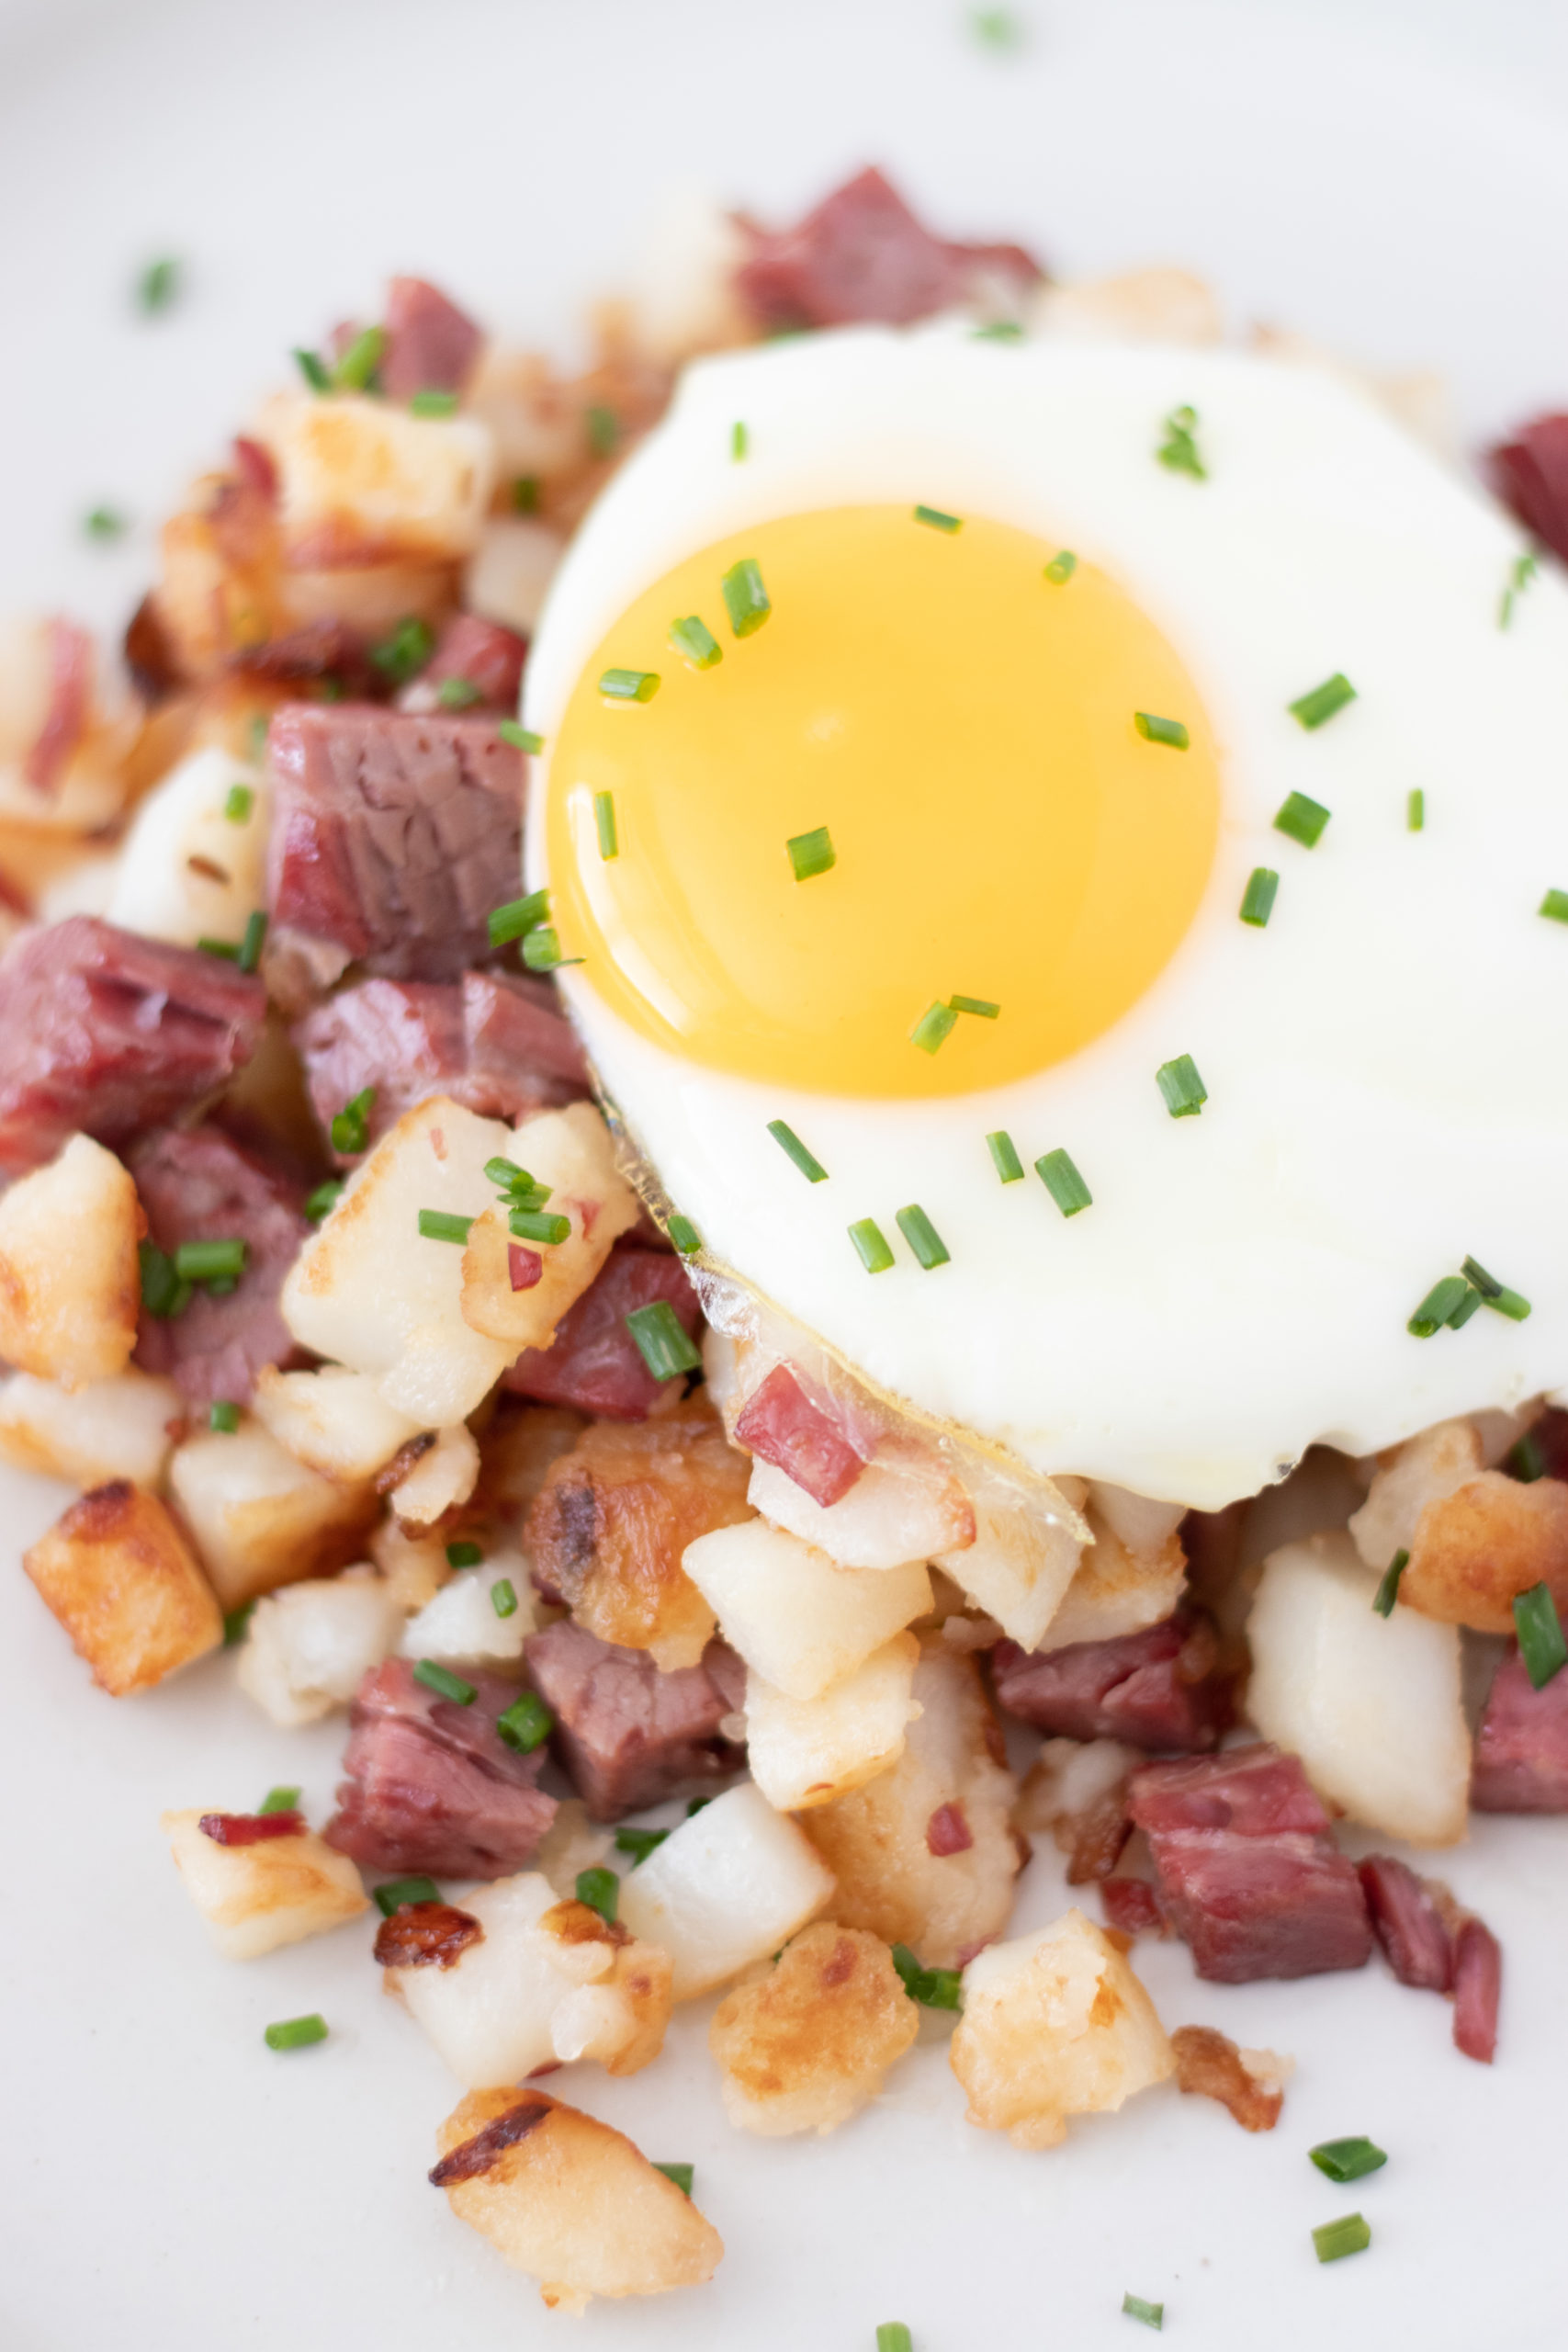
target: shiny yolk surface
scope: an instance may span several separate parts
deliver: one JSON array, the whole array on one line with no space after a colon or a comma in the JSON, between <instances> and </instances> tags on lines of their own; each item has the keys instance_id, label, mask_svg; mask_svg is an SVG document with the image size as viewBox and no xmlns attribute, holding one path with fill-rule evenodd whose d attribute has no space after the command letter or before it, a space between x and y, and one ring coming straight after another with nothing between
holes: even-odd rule
<instances>
[{"instance_id":1,"label":"shiny yolk surface","mask_svg":"<svg viewBox=\"0 0 1568 2352\"><path fill-rule=\"evenodd\" d=\"M632 1029L687 1060L759 1080L866 1098L945 1095L1008 1082L1062 1060L1104 1032L1143 995L1180 943L1203 893L1216 842L1221 789L1213 734L1191 682L1165 638L1118 585L1085 560L1059 585L1044 576L1057 549L1014 527L969 516L954 533L920 525L907 507L807 512L752 527L682 562L621 616L576 684L549 760L546 854L561 954L583 958L581 977ZM720 582L739 559L758 565L772 611L753 634L734 636ZM931 1053L910 1040L923 1015L957 994L1000 1007L996 1018L961 1012ZM698 615L723 650L717 665L697 670L670 644L671 623ZM786 843L826 827L832 868L797 881ZM598 684L607 668L658 673L650 701L610 702ZM1185 725L1187 750L1144 739L1136 712ZM615 854L603 855L595 796L612 795Z\"/></svg>"}]
</instances>

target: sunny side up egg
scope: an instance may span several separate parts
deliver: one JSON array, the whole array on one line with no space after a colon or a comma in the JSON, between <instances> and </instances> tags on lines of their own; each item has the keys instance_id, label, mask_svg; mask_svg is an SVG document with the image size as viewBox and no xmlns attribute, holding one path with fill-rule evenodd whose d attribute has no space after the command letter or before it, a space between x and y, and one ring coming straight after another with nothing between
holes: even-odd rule
<instances>
[{"instance_id":1,"label":"sunny side up egg","mask_svg":"<svg viewBox=\"0 0 1568 2352\"><path fill-rule=\"evenodd\" d=\"M995 343L950 326L820 335L702 362L584 526L558 578L530 659L525 721L537 735L525 878L549 894L567 998L607 1097L714 1270L735 1278L925 1422L976 1436L1043 1474L1074 1473L1205 1509L1258 1490L1320 1439L1362 1454L1455 1412L1514 1405L1568 1378L1568 930L1538 910L1568 875L1568 592L1544 571L1503 605L1524 546L1507 519L1354 390L1325 373L1229 353ZM1413 1337L1412 1313L1469 1256L1530 1303Z\"/></svg>"}]
</instances>

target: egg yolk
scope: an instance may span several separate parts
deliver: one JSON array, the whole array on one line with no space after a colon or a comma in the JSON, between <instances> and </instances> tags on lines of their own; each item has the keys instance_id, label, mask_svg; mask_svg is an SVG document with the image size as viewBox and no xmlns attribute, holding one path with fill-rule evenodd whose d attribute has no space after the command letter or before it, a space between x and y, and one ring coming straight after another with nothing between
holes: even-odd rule
<instances>
[{"instance_id":1,"label":"egg yolk","mask_svg":"<svg viewBox=\"0 0 1568 2352\"><path fill-rule=\"evenodd\" d=\"M689 1061L750 1079L837 1094L893 1099L945 1095L1009 1083L1078 1052L1138 1001L1178 947L1201 899L1215 845L1221 794L1213 737L1189 675L1158 629L1112 579L1086 560L1046 573L1060 550L1013 526L971 515L947 529L884 505L801 513L750 527L683 560L626 610L580 676L549 756L545 837L553 919L563 956L582 958L581 977L630 1028ZM761 625L735 633L723 579L741 560L755 564L771 608ZM672 624L699 617L722 657L699 668L671 642ZM656 675L649 699L612 699L600 682L610 670Z\"/></svg>"}]
</instances>

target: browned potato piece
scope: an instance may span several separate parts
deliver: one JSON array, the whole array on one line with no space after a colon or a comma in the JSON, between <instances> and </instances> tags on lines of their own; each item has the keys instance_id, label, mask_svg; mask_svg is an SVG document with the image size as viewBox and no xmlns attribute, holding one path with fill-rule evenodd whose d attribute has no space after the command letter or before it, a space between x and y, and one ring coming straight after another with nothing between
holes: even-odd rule
<instances>
[{"instance_id":1,"label":"browned potato piece","mask_svg":"<svg viewBox=\"0 0 1568 2352\"><path fill-rule=\"evenodd\" d=\"M219 1604L172 1516L159 1499L127 1481L118 1480L85 1494L24 1556L24 1568L104 1690L116 1696L148 1688L220 1645L223 1628Z\"/></svg>"},{"instance_id":2,"label":"browned potato piece","mask_svg":"<svg viewBox=\"0 0 1568 2352\"><path fill-rule=\"evenodd\" d=\"M581 2312L595 2294L609 2299L657 2293L709 2279L724 2252L718 2234L688 2198L620 2132L532 2087L471 2091L439 2129L440 2161L429 2175L433 2184L446 2190L453 2212L489 2239L506 2260L538 2279L546 2306Z\"/></svg>"},{"instance_id":3,"label":"browned potato piece","mask_svg":"<svg viewBox=\"0 0 1568 2352\"><path fill-rule=\"evenodd\" d=\"M378 1512L378 1498L369 1486L338 1486L296 1460L260 1424L248 1421L231 1434L201 1429L175 1449L169 1469L170 1488L222 1605L231 1610L253 1597L338 1567L362 1555L364 1539Z\"/></svg>"},{"instance_id":4,"label":"browned potato piece","mask_svg":"<svg viewBox=\"0 0 1568 2352\"><path fill-rule=\"evenodd\" d=\"M1544 1477L1527 1485L1488 1470L1423 1510L1399 1589L1399 1600L1431 1617L1483 1633L1506 1634L1514 1631L1513 1597L1544 1581L1561 1610L1568 1609L1568 1483Z\"/></svg>"},{"instance_id":5,"label":"browned potato piece","mask_svg":"<svg viewBox=\"0 0 1568 2352\"><path fill-rule=\"evenodd\" d=\"M697 1537L750 1516L746 1498L749 1461L729 1447L716 1416L704 1399L694 1398L665 1416L639 1424L598 1423L586 1429L574 1449L553 1463L528 1516L525 1540L541 1589L570 1605L575 1620L604 1641L649 1650L662 1670L695 1666L715 1628L715 1613L684 1571L682 1554Z\"/></svg>"},{"instance_id":6,"label":"browned potato piece","mask_svg":"<svg viewBox=\"0 0 1568 2352\"><path fill-rule=\"evenodd\" d=\"M568 1995L552 2019L552 2039L557 2054L565 2064L597 2059L613 2076L637 2073L660 2054L671 2010L672 1962L660 1947L633 1939L627 1931L573 1896L556 1904L539 1921L539 1933L580 1952L588 1947L595 1959L608 1952L608 1968Z\"/></svg>"},{"instance_id":7,"label":"browned potato piece","mask_svg":"<svg viewBox=\"0 0 1568 2352\"><path fill-rule=\"evenodd\" d=\"M584 1416L570 1408L535 1405L503 1396L486 1425L474 1424L479 1440L481 1468L473 1505L478 1513L512 1522L521 1519L532 1505L555 1462L574 1446L586 1425Z\"/></svg>"},{"instance_id":8,"label":"browned potato piece","mask_svg":"<svg viewBox=\"0 0 1568 2352\"><path fill-rule=\"evenodd\" d=\"M132 1178L113 1154L85 1135L75 1135L51 1163L19 1180L0 1199L0 1356L12 1365L73 1391L124 1371L135 1342L141 1299L137 1244L146 1228Z\"/></svg>"},{"instance_id":9,"label":"browned potato piece","mask_svg":"<svg viewBox=\"0 0 1568 2352\"><path fill-rule=\"evenodd\" d=\"M369 1909L355 1863L312 1832L266 1838L252 1844L226 1845L204 1832L200 1807L164 1813L160 1825L170 1842L172 1858L194 1905L204 1919L217 1949L225 1959L248 1960L332 1929Z\"/></svg>"},{"instance_id":10,"label":"browned potato piece","mask_svg":"<svg viewBox=\"0 0 1568 2352\"><path fill-rule=\"evenodd\" d=\"M721 2088L728 2114L736 2125L768 2137L814 2131L823 2135L847 2121L876 2095L885 2075L918 2037L919 2010L901 1983L886 1945L873 1935L818 1921L795 1937L774 1961L751 1972L722 2000L710 2024L710 2048L721 2070Z\"/></svg>"}]
</instances>

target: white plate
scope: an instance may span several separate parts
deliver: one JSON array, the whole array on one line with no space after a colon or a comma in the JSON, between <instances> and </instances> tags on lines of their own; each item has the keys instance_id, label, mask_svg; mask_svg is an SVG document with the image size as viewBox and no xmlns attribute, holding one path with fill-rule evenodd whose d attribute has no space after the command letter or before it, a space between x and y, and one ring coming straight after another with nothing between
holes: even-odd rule
<instances>
[{"instance_id":1,"label":"white plate","mask_svg":"<svg viewBox=\"0 0 1568 2352\"><path fill-rule=\"evenodd\" d=\"M460 2343L869 2351L879 2320L906 2318L922 2352L1007 2346L1129 2348L1122 2290L1166 2301L1169 2332L1211 2352L1505 2343L1515 2352L1561 2340L1556 2204L1566 2181L1555 2094L1568 2052L1560 1959L1568 1932L1568 1824L1492 1823L1440 1867L1502 1936L1507 1964L1501 2058L1487 2071L1451 2052L1447 2006L1365 1974L1231 1991L1198 1984L1182 1947L1143 1947L1139 1962L1167 2023L1202 2020L1298 2059L1280 2128L1253 2140L1212 2105L1161 2092L1034 2156L967 2128L940 2039L906 2064L883 2107L823 2143L739 2142L723 2123L704 2049L706 2004L682 2014L665 2061L630 2082L570 2073L553 2086L627 2130L654 2158L688 2159L728 2253L713 2287L642 2306L597 2306L576 2332L457 2223L423 2178L454 2086L378 1985L360 1928L241 1968L215 1960L176 1883L155 1825L164 1805L253 1804L272 1781L300 1780L316 1819L328 1809L343 1731L270 1732L215 1662L152 1698L115 1704L96 1692L18 1572L0 1581L0 1786L6 1793L0 2336L11 2352L85 2352L85 2346L413 2352ZM1337 6L1019 0L1034 37L1019 57L987 54L950 5L611 0L333 0L172 6L12 0L0 13L0 448L5 454L0 605L68 604L107 626L121 620L152 561L150 523L122 550L88 552L73 526L102 497L154 519L278 371L285 347L374 302L389 268L424 269L505 332L562 338L582 298L626 278L651 194L691 179L779 216L874 156L954 233L1024 234L1071 271L1173 258L1212 273L1239 317L1279 319L1384 365L1446 368L1472 433L1568 392L1568 29L1529 0L1387 0L1376 25ZM164 249L191 256L190 301L153 326L129 314L131 271ZM1306 2163L1314 2141L1365 2130L1392 2152L1385 2173L1337 2190ZM1320 2269L1310 2228L1359 2205L1375 2229L1368 2256ZM288 2058L262 2047L263 2023L320 2007L332 2041ZM64 1497L7 1477L0 1505L18 1549ZM1023 1879L1020 1927L1061 1907L1057 1860L1040 1854Z\"/></svg>"}]
</instances>

